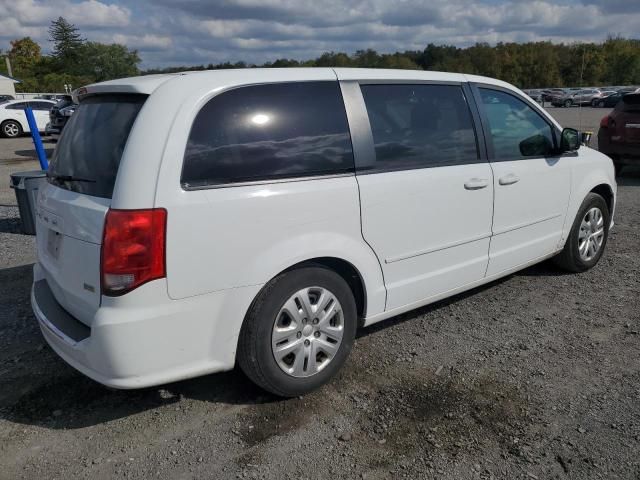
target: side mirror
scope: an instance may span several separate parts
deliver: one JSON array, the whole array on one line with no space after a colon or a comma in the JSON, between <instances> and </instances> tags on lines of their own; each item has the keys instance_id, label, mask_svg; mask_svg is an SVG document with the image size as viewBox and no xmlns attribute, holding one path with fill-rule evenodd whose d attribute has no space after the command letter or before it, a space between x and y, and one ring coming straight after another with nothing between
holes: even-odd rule
<instances>
[{"instance_id":1,"label":"side mirror","mask_svg":"<svg viewBox=\"0 0 640 480\"><path fill-rule=\"evenodd\" d=\"M574 151L578 150L580 146L580 135L578 131L574 129L570 128L564 128L561 134L560 149L561 153L567 152Z\"/></svg>"}]
</instances>

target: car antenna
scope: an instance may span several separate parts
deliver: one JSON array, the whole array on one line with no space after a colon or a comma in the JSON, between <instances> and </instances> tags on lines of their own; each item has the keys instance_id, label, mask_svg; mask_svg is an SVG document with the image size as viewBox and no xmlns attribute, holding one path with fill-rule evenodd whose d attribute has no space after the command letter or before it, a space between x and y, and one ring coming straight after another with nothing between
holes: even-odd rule
<instances>
[{"instance_id":1,"label":"car antenna","mask_svg":"<svg viewBox=\"0 0 640 480\"><path fill-rule=\"evenodd\" d=\"M583 81L583 77L585 68L586 49L583 44L582 54L583 53L582 57L582 61L579 81L579 85L581 89L584 89ZM578 103L579 111L579 131L582 132L582 102L580 99Z\"/></svg>"}]
</instances>

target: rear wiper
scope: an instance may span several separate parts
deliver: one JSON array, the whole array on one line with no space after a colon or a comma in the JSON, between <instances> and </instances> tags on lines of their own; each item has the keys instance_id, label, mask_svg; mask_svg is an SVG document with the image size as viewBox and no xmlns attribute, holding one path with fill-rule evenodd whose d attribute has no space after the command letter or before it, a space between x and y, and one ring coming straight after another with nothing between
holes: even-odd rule
<instances>
[{"instance_id":1,"label":"rear wiper","mask_svg":"<svg viewBox=\"0 0 640 480\"><path fill-rule=\"evenodd\" d=\"M54 180L62 182L73 181L81 182L96 183L96 180L83 178L74 176L72 175L59 175L55 174L47 173L47 177L54 179Z\"/></svg>"}]
</instances>

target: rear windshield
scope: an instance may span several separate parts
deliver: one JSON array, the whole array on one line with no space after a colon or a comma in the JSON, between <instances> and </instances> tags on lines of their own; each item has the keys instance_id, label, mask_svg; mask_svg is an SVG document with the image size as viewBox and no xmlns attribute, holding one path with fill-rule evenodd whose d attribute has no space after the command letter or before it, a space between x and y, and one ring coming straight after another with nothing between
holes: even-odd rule
<instances>
[{"instance_id":1,"label":"rear windshield","mask_svg":"<svg viewBox=\"0 0 640 480\"><path fill-rule=\"evenodd\" d=\"M623 97L622 107L623 105L623 111L628 112L640 112L640 94L630 94Z\"/></svg>"},{"instance_id":2,"label":"rear windshield","mask_svg":"<svg viewBox=\"0 0 640 480\"><path fill-rule=\"evenodd\" d=\"M111 198L121 157L132 126L147 95L100 95L88 98L82 101L66 125L53 155L48 173L50 182L71 191L104 198Z\"/></svg>"}]
</instances>

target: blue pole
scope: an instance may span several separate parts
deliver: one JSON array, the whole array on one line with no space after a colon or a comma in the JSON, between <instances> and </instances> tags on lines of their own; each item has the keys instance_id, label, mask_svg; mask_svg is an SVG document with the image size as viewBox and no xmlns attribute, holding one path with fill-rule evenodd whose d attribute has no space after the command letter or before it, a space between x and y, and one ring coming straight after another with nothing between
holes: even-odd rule
<instances>
[{"instance_id":1,"label":"blue pole","mask_svg":"<svg viewBox=\"0 0 640 480\"><path fill-rule=\"evenodd\" d=\"M40 164L42 170L48 170L48 163L46 155L38 129L36 121L32 109L28 106L24 111L26 115L34 145L37 153Z\"/></svg>"}]
</instances>

